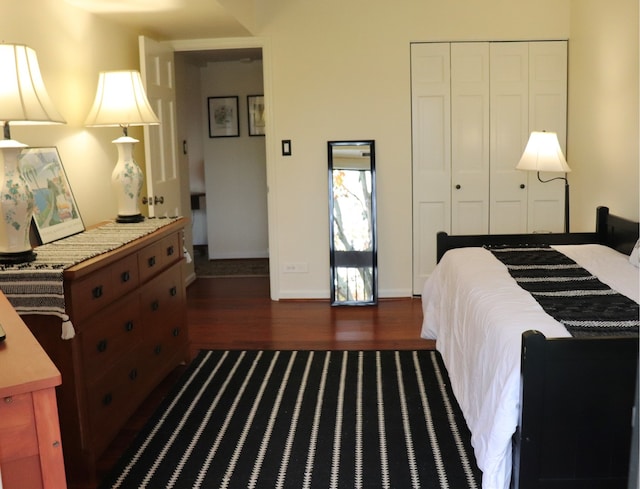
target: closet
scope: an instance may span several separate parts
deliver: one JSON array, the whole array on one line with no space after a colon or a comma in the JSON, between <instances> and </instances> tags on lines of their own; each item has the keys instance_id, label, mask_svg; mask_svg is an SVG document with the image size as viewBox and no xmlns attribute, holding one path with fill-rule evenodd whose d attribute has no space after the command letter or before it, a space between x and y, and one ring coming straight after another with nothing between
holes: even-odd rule
<instances>
[{"instance_id":1,"label":"closet","mask_svg":"<svg viewBox=\"0 0 640 489\"><path fill-rule=\"evenodd\" d=\"M540 183L535 173L515 170L532 130L557 132L562 149L566 153L567 77L567 41L469 42L415 43L411 45L413 184L414 294L421 294L424 281L434 268L436 261L436 233L442 231L457 234L493 234L535 232L562 232L564 228L564 186L562 182ZM541 174L545 180L558 174Z\"/></svg>"}]
</instances>

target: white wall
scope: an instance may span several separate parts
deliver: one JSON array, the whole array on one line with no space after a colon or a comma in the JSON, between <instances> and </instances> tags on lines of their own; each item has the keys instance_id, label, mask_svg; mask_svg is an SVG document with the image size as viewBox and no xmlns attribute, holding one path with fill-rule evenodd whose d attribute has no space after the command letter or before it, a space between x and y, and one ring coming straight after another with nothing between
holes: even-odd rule
<instances>
[{"instance_id":1,"label":"white wall","mask_svg":"<svg viewBox=\"0 0 640 489\"><path fill-rule=\"evenodd\" d=\"M638 184L639 180L639 81L638 0L616 0L605 2L594 0L571 0L571 39L569 45L569 123L567 159L573 171L568 175L571 185L572 231L592 230L595 220L592 210L598 205L607 205L615 213L634 220L639 218Z\"/></svg>"},{"instance_id":2,"label":"white wall","mask_svg":"<svg viewBox=\"0 0 640 489\"><path fill-rule=\"evenodd\" d=\"M262 61L247 62L223 62L209 63L201 71L201 106L203 134L204 171L205 175L207 228L209 251L209 259L268 257L269 249L267 227L268 223L265 138L261 136L248 136L247 96L263 94ZM238 96L239 106L238 110L240 137L210 138L208 128L207 97Z\"/></svg>"},{"instance_id":3,"label":"white wall","mask_svg":"<svg viewBox=\"0 0 640 489\"><path fill-rule=\"evenodd\" d=\"M267 152L274 155L274 182L268 182L275 206L278 239L271 251L277 258L278 268L270 271L278 275L275 296L329 298L328 198L326 141L343 139L374 139L376 143L378 230L379 296L411 296L412 266L410 60L410 41L565 39L569 37L569 0L552 0L508 2L497 0L478 2L463 0L443 1L351 2L328 0L323 2L291 2L255 34L270 38L273 85L273 120L269 122L271 148ZM309 273L284 273L287 263L307 263ZM281 139L292 139L292 157L281 157L279 147Z\"/></svg>"},{"instance_id":4,"label":"white wall","mask_svg":"<svg viewBox=\"0 0 640 489\"><path fill-rule=\"evenodd\" d=\"M273 94L268 138L270 202L274 224L270 254L276 258L274 297L329 297L328 208L326 141L336 139L376 139L378 179L379 297L411 295L411 171L409 49L410 41L569 39L569 163L571 167L573 229L591 227L594 206L605 203L628 218L638 218L638 0L521 0L517 2L457 0L413 0L354 2L327 0L323 2L292 1L257 22L256 36L269 40L268 71ZM138 68L137 33L124 29L56 0L23 0L0 3L0 29L4 42L24 42L36 50L51 97L69 124L61 127L14 128L13 137L30 145L57 145L86 224L92 224L115 216L116 205L108 182L117 156L111 140L118 136L107 128L84 129L82 125L93 98L99 70ZM287 263L308 263L308 273L287 274L282 269ZM280 157L281 139L292 139L293 156Z\"/></svg>"}]
</instances>

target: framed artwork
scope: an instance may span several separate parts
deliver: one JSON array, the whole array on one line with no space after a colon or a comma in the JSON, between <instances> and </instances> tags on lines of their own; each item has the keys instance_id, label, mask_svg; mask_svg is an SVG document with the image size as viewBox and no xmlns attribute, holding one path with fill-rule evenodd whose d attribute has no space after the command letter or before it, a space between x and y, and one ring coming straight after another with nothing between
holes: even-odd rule
<instances>
[{"instance_id":1,"label":"framed artwork","mask_svg":"<svg viewBox=\"0 0 640 489\"><path fill-rule=\"evenodd\" d=\"M248 120L249 136L265 136L265 114L264 95L247 95Z\"/></svg>"},{"instance_id":2,"label":"framed artwork","mask_svg":"<svg viewBox=\"0 0 640 489\"><path fill-rule=\"evenodd\" d=\"M209 138L224 137L239 137L238 96L227 96L225 97L208 97Z\"/></svg>"},{"instance_id":3,"label":"framed artwork","mask_svg":"<svg viewBox=\"0 0 640 489\"><path fill-rule=\"evenodd\" d=\"M23 149L19 157L20 169L34 196L35 204L33 219L41 244L48 243L84 231L84 225L74 198L63 166L56 147L34 147Z\"/></svg>"}]
</instances>

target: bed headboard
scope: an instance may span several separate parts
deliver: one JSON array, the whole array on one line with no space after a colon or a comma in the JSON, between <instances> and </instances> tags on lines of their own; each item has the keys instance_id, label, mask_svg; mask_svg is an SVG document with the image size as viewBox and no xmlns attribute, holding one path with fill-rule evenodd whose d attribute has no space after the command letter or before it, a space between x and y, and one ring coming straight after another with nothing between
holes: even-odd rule
<instances>
[{"instance_id":1,"label":"bed headboard","mask_svg":"<svg viewBox=\"0 0 640 489\"><path fill-rule=\"evenodd\" d=\"M479 235L450 235L444 232L437 233L437 261L439 261L447 250L455 248L505 244L509 245L524 244L545 244L552 245L597 243L604 244L626 254L630 253L638 238L639 232L638 223L609 213L608 207L597 207L596 218L596 232L570 233L511 234Z\"/></svg>"},{"instance_id":2,"label":"bed headboard","mask_svg":"<svg viewBox=\"0 0 640 489\"><path fill-rule=\"evenodd\" d=\"M600 238L600 242L625 254L630 253L639 237L639 223L614 215L609 213L608 207L597 207L596 232Z\"/></svg>"}]
</instances>

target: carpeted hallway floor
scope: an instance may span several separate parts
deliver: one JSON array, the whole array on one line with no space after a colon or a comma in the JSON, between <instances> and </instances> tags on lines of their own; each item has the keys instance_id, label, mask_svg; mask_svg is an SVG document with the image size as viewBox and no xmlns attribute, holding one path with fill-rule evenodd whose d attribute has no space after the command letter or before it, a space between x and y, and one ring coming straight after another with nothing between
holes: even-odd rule
<instances>
[{"instance_id":1,"label":"carpeted hallway floor","mask_svg":"<svg viewBox=\"0 0 640 489\"><path fill-rule=\"evenodd\" d=\"M216 277L239 276L269 276L269 258L228 259L214 260L208 260L207 246L194 246L194 259L196 276L201 277Z\"/></svg>"}]
</instances>

